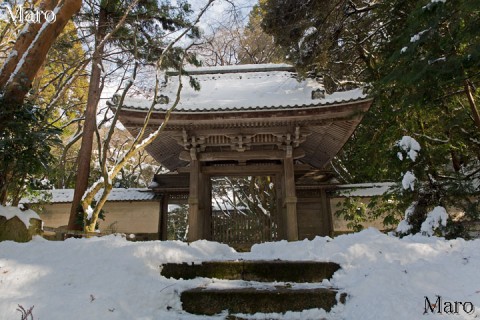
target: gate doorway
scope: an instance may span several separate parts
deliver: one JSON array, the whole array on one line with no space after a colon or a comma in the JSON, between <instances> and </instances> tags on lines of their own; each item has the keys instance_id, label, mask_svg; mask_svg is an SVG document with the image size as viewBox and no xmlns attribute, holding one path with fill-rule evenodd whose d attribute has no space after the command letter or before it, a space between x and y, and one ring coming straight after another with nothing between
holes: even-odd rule
<instances>
[{"instance_id":1,"label":"gate doorway","mask_svg":"<svg viewBox=\"0 0 480 320\"><path fill-rule=\"evenodd\" d=\"M278 236L277 197L274 178L271 176L227 176L225 177L212 177L212 240L228 244L238 249L249 249L253 244L258 243L279 240Z\"/></svg>"}]
</instances>

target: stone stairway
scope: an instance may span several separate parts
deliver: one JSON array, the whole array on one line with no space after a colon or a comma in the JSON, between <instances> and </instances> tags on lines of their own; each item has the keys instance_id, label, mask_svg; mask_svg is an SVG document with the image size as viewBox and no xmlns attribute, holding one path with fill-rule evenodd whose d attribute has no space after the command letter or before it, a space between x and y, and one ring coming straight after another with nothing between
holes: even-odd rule
<instances>
[{"instance_id":1,"label":"stone stairway","mask_svg":"<svg viewBox=\"0 0 480 320\"><path fill-rule=\"evenodd\" d=\"M202 315L214 315L226 310L231 314L241 313L245 314L264 313L283 313L287 311L300 311L315 308L319 308L330 311L333 306L337 304L337 298L343 304L347 295L331 288L326 288L320 284L325 279L330 279L340 266L334 263L318 262L311 261L253 260L241 261L211 261L200 264L164 264L161 269L161 275L171 278L188 280L198 277L227 280L242 280L246 283L242 286L235 285L207 288L196 288L184 291L181 295L182 306L184 310L190 313Z\"/></svg>"}]
</instances>

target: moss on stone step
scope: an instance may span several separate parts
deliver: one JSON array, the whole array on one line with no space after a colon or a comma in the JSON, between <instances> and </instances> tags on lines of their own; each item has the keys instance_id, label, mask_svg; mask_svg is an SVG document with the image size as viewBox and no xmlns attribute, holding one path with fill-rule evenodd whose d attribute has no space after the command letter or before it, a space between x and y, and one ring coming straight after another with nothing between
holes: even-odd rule
<instances>
[{"instance_id":1,"label":"moss on stone step","mask_svg":"<svg viewBox=\"0 0 480 320\"><path fill-rule=\"evenodd\" d=\"M252 314L257 312L266 313L273 313L271 312L283 313L289 311L301 311L306 309L319 308L329 311L337 303L336 298L337 291L324 288L294 290L287 288L276 288L271 290L267 289L246 288L238 289L210 289L198 288L184 291L181 296L183 310L193 314L210 315L217 314L227 309L230 313L239 313Z\"/></svg>"},{"instance_id":2,"label":"moss on stone step","mask_svg":"<svg viewBox=\"0 0 480 320\"><path fill-rule=\"evenodd\" d=\"M281 282L295 282L299 283L308 282L321 282L325 279L330 279L333 275L340 267L338 264L321 262L307 261L243 261L243 268L242 279L249 281L272 282L276 281Z\"/></svg>"},{"instance_id":3,"label":"moss on stone step","mask_svg":"<svg viewBox=\"0 0 480 320\"><path fill-rule=\"evenodd\" d=\"M181 263L183 264L170 263L164 264L161 268L161 275L168 278L183 279L187 280L196 278L197 277L202 277L232 280L236 280L241 279L241 275L243 270L243 266L235 261L220 261L218 262L204 262L200 264L193 264Z\"/></svg>"},{"instance_id":4,"label":"moss on stone step","mask_svg":"<svg viewBox=\"0 0 480 320\"><path fill-rule=\"evenodd\" d=\"M161 274L166 277L178 279L192 279L199 277L213 278L231 280L239 280L269 282L277 281L282 282L320 282L326 279L330 279L335 272L340 268L339 264L328 262L302 261L284 261L280 260L268 261L255 261L216 261L204 262L201 264L179 264L169 263L162 266Z\"/></svg>"}]
</instances>

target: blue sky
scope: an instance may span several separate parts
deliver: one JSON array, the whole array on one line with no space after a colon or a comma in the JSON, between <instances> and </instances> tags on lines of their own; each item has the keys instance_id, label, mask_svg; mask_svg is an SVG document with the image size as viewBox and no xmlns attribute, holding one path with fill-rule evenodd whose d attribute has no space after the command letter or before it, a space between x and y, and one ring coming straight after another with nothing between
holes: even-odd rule
<instances>
[{"instance_id":1,"label":"blue sky","mask_svg":"<svg viewBox=\"0 0 480 320\"><path fill-rule=\"evenodd\" d=\"M216 27L220 25L228 25L232 23L233 15L233 10L236 9L238 14L237 18L245 23L247 23L248 15L254 5L258 3L258 0L232 0L228 1L224 0L215 0L215 1L206 13L200 22L200 26L206 33L212 27ZM196 0L191 2L196 11L204 7L208 0Z\"/></svg>"}]
</instances>

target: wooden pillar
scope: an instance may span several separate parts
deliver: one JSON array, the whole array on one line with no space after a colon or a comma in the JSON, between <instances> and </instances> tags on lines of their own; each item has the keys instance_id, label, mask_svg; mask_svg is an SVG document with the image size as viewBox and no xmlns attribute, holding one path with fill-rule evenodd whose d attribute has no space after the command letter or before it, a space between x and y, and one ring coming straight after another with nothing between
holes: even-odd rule
<instances>
[{"instance_id":1,"label":"wooden pillar","mask_svg":"<svg viewBox=\"0 0 480 320\"><path fill-rule=\"evenodd\" d=\"M213 233L212 226L212 190L211 192L212 185L210 176L202 175L203 195L203 202L202 211L204 219L203 220L203 239L212 240Z\"/></svg>"},{"instance_id":2,"label":"wooden pillar","mask_svg":"<svg viewBox=\"0 0 480 320\"><path fill-rule=\"evenodd\" d=\"M321 228L321 236L328 236L333 237L333 220L330 203L330 200L327 195L326 190L327 189L323 188L321 189L320 190L321 210L320 212L321 216L321 220L320 221L324 222L324 224Z\"/></svg>"},{"instance_id":3,"label":"wooden pillar","mask_svg":"<svg viewBox=\"0 0 480 320\"><path fill-rule=\"evenodd\" d=\"M158 239L161 240L168 240L168 231L167 227L168 219L168 203L169 195L167 194L162 194L160 202L159 218L158 231Z\"/></svg>"},{"instance_id":4,"label":"wooden pillar","mask_svg":"<svg viewBox=\"0 0 480 320\"><path fill-rule=\"evenodd\" d=\"M203 238L203 219L201 209L201 201L200 197L204 198L203 197L201 179L201 165L196 156L196 153L194 149L191 149L191 153L190 170L190 178L189 195L188 202L189 206L188 227L188 238L187 236L189 242L195 241Z\"/></svg>"},{"instance_id":5,"label":"wooden pillar","mask_svg":"<svg viewBox=\"0 0 480 320\"><path fill-rule=\"evenodd\" d=\"M295 187L294 172L294 164L292 154L292 147L288 145L287 149L286 156L283 162L284 172L284 182L285 190L284 199L286 211L286 227L287 239L289 241L294 241L298 240L298 231L297 208L297 200Z\"/></svg>"},{"instance_id":6,"label":"wooden pillar","mask_svg":"<svg viewBox=\"0 0 480 320\"><path fill-rule=\"evenodd\" d=\"M277 231L277 240L287 240L286 227L286 214L284 206L284 200L285 194L284 189L285 191L284 185L283 172L275 175L275 179L276 197L277 197L276 201L276 210L275 217L278 228Z\"/></svg>"}]
</instances>

